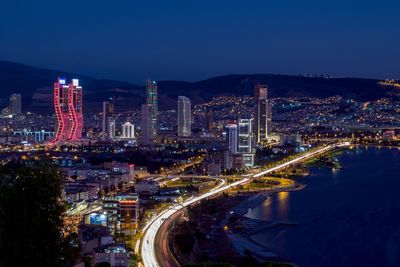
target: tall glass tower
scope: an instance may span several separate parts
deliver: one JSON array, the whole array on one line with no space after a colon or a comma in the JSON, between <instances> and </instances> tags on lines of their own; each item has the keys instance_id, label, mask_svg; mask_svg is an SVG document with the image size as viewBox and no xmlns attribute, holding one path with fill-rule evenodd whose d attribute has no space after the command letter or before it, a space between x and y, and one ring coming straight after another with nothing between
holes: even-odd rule
<instances>
[{"instance_id":1,"label":"tall glass tower","mask_svg":"<svg viewBox=\"0 0 400 267\"><path fill-rule=\"evenodd\" d=\"M158 87L156 81L151 80L147 80L146 83L146 104L149 105L150 111L151 137L155 137L157 136L158 128Z\"/></svg>"}]
</instances>

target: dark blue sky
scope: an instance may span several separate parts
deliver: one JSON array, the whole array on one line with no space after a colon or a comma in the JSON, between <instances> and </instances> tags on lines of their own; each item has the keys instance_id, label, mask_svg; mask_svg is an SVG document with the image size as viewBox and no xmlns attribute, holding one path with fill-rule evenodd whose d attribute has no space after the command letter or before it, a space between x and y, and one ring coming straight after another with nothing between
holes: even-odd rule
<instances>
[{"instance_id":1,"label":"dark blue sky","mask_svg":"<svg viewBox=\"0 0 400 267\"><path fill-rule=\"evenodd\" d=\"M392 77L400 78L400 1L396 0L243 0L161 0L157 1L115 0L51 0L30 1L10 0L0 2L0 59L14 61L32 65L91 75L96 77L122 79L141 83L145 78L195 80L223 74L238 73L283 73L287 74L320 73L344 76L375 77L379 78Z\"/></svg>"}]
</instances>

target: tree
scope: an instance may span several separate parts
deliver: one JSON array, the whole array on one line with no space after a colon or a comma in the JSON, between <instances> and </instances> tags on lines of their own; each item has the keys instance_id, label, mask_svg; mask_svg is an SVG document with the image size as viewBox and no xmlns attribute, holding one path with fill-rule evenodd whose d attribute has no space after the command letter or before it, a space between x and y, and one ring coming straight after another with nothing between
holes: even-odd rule
<instances>
[{"instance_id":1,"label":"tree","mask_svg":"<svg viewBox=\"0 0 400 267\"><path fill-rule=\"evenodd\" d=\"M62 231L63 222L62 217L65 207L61 199L61 177L55 168L47 163L35 161L31 162L12 161L0 167L0 266L69 266L75 260L79 247L75 237L64 238Z\"/></svg>"}]
</instances>

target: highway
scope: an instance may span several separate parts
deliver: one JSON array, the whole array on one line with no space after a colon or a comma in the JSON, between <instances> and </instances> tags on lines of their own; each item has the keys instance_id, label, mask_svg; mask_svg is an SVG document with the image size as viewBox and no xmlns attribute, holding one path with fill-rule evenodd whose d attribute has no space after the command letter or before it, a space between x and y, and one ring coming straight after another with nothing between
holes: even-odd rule
<instances>
[{"instance_id":1,"label":"highway","mask_svg":"<svg viewBox=\"0 0 400 267\"><path fill-rule=\"evenodd\" d=\"M340 143L342 144L330 145L305 154L297 158L260 172L255 174L251 174L247 175L242 179L231 184L223 186L222 185L202 195L188 199L180 205L176 205L162 212L147 224L143 230L144 233L141 250L141 254L143 261L144 267L161 267L158 263L155 248L156 236L163 223L168 220L178 211L199 201L218 194L231 188L247 182L253 178L259 177L277 170L285 168L295 163L298 163L308 158L318 155L334 148L349 145L346 143ZM173 262L163 262L162 266L174 266Z\"/></svg>"}]
</instances>

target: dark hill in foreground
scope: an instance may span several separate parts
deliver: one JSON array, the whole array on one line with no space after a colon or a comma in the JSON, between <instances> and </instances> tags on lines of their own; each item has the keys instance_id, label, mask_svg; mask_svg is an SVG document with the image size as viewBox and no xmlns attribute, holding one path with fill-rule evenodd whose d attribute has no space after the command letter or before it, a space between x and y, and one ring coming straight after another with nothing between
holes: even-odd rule
<instances>
[{"instance_id":1,"label":"dark hill in foreground","mask_svg":"<svg viewBox=\"0 0 400 267\"><path fill-rule=\"evenodd\" d=\"M216 77L201 81L194 82L174 81L159 81L159 94L161 108L167 108L176 106L176 99L178 95L185 95L192 99L192 103L199 103L209 100L214 96L225 95L253 95L254 84L258 82L264 83L269 85L271 97L307 96L314 97L326 97L337 95L363 101L372 100L386 96L397 89L387 87L383 87L377 84L378 80L354 78L315 78L298 76L263 74L256 74L252 75L229 75ZM22 93L24 111L45 112L52 112L52 84L59 75L69 78L79 78L84 89L85 110L100 110L102 101L112 96L116 97L117 106L121 110L138 106L144 102L144 86L122 81L98 79L80 74L66 73L61 71L38 68L12 62L0 61L0 104L3 108L8 103L8 98L11 93Z\"/></svg>"}]
</instances>

